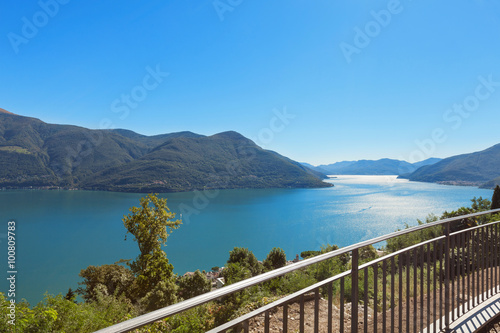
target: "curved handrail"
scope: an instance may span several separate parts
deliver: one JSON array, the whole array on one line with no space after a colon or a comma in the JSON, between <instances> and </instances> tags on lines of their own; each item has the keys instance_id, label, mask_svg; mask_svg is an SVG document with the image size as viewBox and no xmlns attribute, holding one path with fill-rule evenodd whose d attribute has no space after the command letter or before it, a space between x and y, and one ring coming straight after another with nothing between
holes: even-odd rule
<instances>
[{"instance_id":1,"label":"curved handrail","mask_svg":"<svg viewBox=\"0 0 500 333\"><path fill-rule=\"evenodd\" d=\"M302 295L309 293L332 282L348 276L352 273L352 270L348 270L334 276L318 282L312 285L298 291L257 309L209 331L206 333L213 333L222 332L272 309L286 304ZM447 237L443 235L407 247L385 255L363 264L358 267L358 272L368 267L372 267L377 264L380 264L385 261L426 245L445 239ZM453 236L472 231L484 227L484 225L473 227L451 233L450 236ZM488 223L491 225L500 224L500 221Z\"/></svg>"}]
</instances>

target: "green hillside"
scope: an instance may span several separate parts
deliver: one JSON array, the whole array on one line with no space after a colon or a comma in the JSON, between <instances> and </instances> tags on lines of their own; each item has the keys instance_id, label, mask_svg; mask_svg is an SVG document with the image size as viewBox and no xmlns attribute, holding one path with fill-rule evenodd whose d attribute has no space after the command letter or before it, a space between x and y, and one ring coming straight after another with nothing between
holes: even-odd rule
<instances>
[{"instance_id":1,"label":"green hillside","mask_svg":"<svg viewBox=\"0 0 500 333\"><path fill-rule=\"evenodd\" d=\"M500 143L494 146L482 151L469 154L460 155L447 158L435 164L421 167L407 177L412 181L435 182L448 184L485 186L492 189L496 183L500 180Z\"/></svg>"},{"instance_id":2,"label":"green hillside","mask_svg":"<svg viewBox=\"0 0 500 333\"><path fill-rule=\"evenodd\" d=\"M181 191L210 188L324 187L329 185L322 181L322 176L276 153L264 150L236 132L226 132L208 137L189 132L182 132L151 136L144 136L128 130L92 130L76 126L47 124L37 119L0 112L0 187L43 187L52 186L104 190L143 192Z\"/></svg>"},{"instance_id":3,"label":"green hillside","mask_svg":"<svg viewBox=\"0 0 500 333\"><path fill-rule=\"evenodd\" d=\"M280 155L262 149L236 132L226 132L208 137L180 137L170 138L143 156L129 163L103 170L83 183L83 188L96 189L111 189L117 191L133 191L137 192L170 191L222 188L244 188L321 187L325 184L321 179L307 169Z\"/></svg>"}]
</instances>

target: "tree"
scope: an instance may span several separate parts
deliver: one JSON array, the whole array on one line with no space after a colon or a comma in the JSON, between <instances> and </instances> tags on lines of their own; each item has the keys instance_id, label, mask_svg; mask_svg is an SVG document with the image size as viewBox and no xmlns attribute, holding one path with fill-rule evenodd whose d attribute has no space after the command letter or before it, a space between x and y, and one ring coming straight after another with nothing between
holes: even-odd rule
<instances>
[{"instance_id":1,"label":"tree","mask_svg":"<svg viewBox=\"0 0 500 333\"><path fill-rule=\"evenodd\" d=\"M377 258L378 256L376 249L372 246L374 245L369 245L359 249L359 258L361 262L368 262Z\"/></svg>"},{"instance_id":2,"label":"tree","mask_svg":"<svg viewBox=\"0 0 500 333\"><path fill-rule=\"evenodd\" d=\"M205 293L211 291L211 282L207 279L206 275L198 270L192 275L188 275L184 276L179 279L179 295L184 299L188 299Z\"/></svg>"},{"instance_id":3,"label":"tree","mask_svg":"<svg viewBox=\"0 0 500 333\"><path fill-rule=\"evenodd\" d=\"M166 243L168 237L172 231L180 226L182 220L174 220L175 216L168 208L166 199L158 198L157 194L148 194L147 196L140 199L140 207L134 207L130 208L131 213L123 218L123 222L128 234L132 234L139 247L140 253L136 260L129 264L130 268L136 277L135 295L137 299L142 299L141 304L148 310L154 310L160 307L170 305L176 301L176 286L174 282L173 266L169 262L166 255L162 248Z\"/></svg>"},{"instance_id":4,"label":"tree","mask_svg":"<svg viewBox=\"0 0 500 333\"><path fill-rule=\"evenodd\" d=\"M348 254L344 254L325 260L313 265L310 270L316 281L321 281L341 272L345 269L350 258ZM337 245L332 245L328 244L321 247L321 255L329 252L334 251L339 249Z\"/></svg>"},{"instance_id":5,"label":"tree","mask_svg":"<svg viewBox=\"0 0 500 333\"><path fill-rule=\"evenodd\" d=\"M76 299L77 295L75 291L71 290L73 289L71 288L70 287L67 293L64 297L66 300L71 301L76 303Z\"/></svg>"},{"instance_id":6,"label":"tree","mask_svg":"<svg viewBox=\"0 0 500 333\"><path fill-rule=\"evenodd\" d=\"M264 261L264 267L269 270L272 270L280 268L285 266L287 261L286 259L286 255L283 249L274 247L269 253Z\"/></svg>"},{"instance_id":7,"label":"tree","mask_svg":"<svg viewBox=\"0 0 500 333\"><path fill-rule=\"evenodd\" d=\"M125 267L115 264L112 265L90 266L80 272L79 276L83 278L83 282L78 283L83 287L79 287L77 291L85 301L96 301L98 297L99 292L105 295L121 296L123 294L132 301L131 291L135 278L132 272Z\"/></svg>"},{"instance_id":8,"label":"tree","mask_svg":"<svg viewBox=\"0 0 500 333\"><path fill-rule=\"evenodd\" d=\"M481 195L480 197L471 199L472 205L471 203L471 208L473 212L477 212L486 211L490 209L491 203L487 198L483 199Z\"/></svg>"},{"instance_id":9,"label":"tree","mask_svg":"<svg viewBox=\"0 0 500 333\"><path fill-rule=\"evenodd\" d=\"M249 270L251 274L251 276L255 276L261 273L262 268L258 261L253 253L246 248L235 247L230 253L229 258L227 262L229 264L236 263Z\"/></svg>"},{"instance_id":10,"label":"tree","mask_svg":"<svg viewBox=\"0 0 500 333\"><path fill-rule=\"evenodd\" d=\"M442 214L441 219L451 218L470 214L489 210L492 203L488 199L484 199L480 196L481 197L471 199L471 207L461 207L455 211L449 212L446 211ZM469 228L475 226L485 224L490 222L490 217L487 215L477 217L473 218L468 218L456 221L451 223L450 228L450 232L458 231Z\"/></svg>"},{"instance_id":11,"label":"tree","mask_svg":"<svg viewBox=\"0 0 500 333\"><path fill-rule=\"evenodd\" d=\"M224 270L222 272L222 277L223 275L225 281L225 285L229 285L249 278L253 276L250 270L244 265L240 263L228 263Z\"/></svg>"},{"instance_id":12,"label":"tree","mask_svg":"<svg viewBox=\"0 0 500 333\"><path fill-rule=\"evenodd\" d=\"M305 259L316 256L322 253L320 252L322 251L318 251L310 250L309 251L305 251L301 252L300 256L304 259Z\"/></svg>"},{"instance_id":13,"label":"tree","mask_svg":"<svg viewBox=\"0 0 500 333\"><path fill-rule=\"evenodd\" d=\"M491 210L500 208L500 186L498 185L496 185L492 198L491 207L490 205Z\"/></svg>"}]
</instances>

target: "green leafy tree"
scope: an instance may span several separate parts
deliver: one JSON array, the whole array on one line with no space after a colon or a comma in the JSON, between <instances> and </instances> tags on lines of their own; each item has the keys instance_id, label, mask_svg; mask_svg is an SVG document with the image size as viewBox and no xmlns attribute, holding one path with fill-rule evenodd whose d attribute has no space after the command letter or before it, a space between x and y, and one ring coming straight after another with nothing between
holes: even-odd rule
<instances>
[{"instance_id":1,"label":"green leafy tree","mask_svg":"<svg viewBox=\"0 0 500 333\"><path fill-rule=\"evenodd\" d=\"M77 293L73 290L71 289L73 288L69 288L68 292L67 293L64 298L67 300L72 301L76 303L76 301Z\"/></svg>"},{"instance_id":2,"label":"green leafy tree","mask_svg":"<svg viewBox=\"0 0 500 333\"><path fill-rule=\"evenodd\" d=\"M490 210L491 202L487 199L483 199L482 197L474 198L470 200L472 202L470 207L461 207L455 211L448 212L446 211L442 214L441 219L451 218L475 213ZM468 218L456 221L452 223L450 227L450 231L453 232L461 230L475 226L484 224L490 222L491 218L487 215L477 217L473 218Z\"/></svg>"},{"instance_id":3,"label":"green leafy tree","mask_svg":"<svg viewBox=\"0 0 500 333\"><path fill-rule=\"evenodd\" d=\"M272 270L280 268L285 266L287 261L286 259L286 255L283 249L274 247L269 253L264 261L264 267L269 270Z\"/></svg>"},{"instance_id":4,"label":"green leafy tree","mask_svg":"<svg viewBox=\"0 0 500 333\"><path fill-rule=\"evenodd\" d=\"M104 328L113 324L130 318L136 315L134 308L124 297L117 298L113 296L106 296L99 293L94 301L76 304L75 302L66 299L60 294L56 296L45 294L44 299L32 308L24 299L16 304L16 323L15 327L8 324L7 320L0 321L0 332L19 332L28 333L51 332L81 333L92 332ZM10 312L8 308L10 303L0 291L0 314L7 319Z\"/></svg>"},{"instance_id":5,"label":"green leafy tree","mask_svg":"<svg viewBox=\"0 0 500 333\"><path fill-rule=\"evenodd\" d=\"M500 186L498 185L496 185L492 198L491 204L490 208L493 209L491 210L500 208Z\"/></svg>"},{"instance_id":6,"label":"green leafy tree","mask_svg":"<svg viewBox=\"0 0 500 333\"><path fill-rule=\"evenodd\" d=\"M148 291L140 300L139 303L143 309L148 312L173 304L178 300L176 295L178 288L173 278L169 278L171 279L162 280L157 283L152 290Z\"/></svg>"},{"instance_id":7,"label":"green leafy tree","mask_svg":"<svg viewBox=\"0 0 500 333\"><path fill-rule=\"evenodd\" d=\"M368 262L377 258L378 256L376 249L372 246L374 245L369 245L359 249L359 258L361 262Z\"/></svg>"},{"instance_id":8,"label":"green leafy tree","mask_svg":"<svg viewBox=\"0 0 500 333\"><path fill-rule=\"evenodd\" d=\"M344 254L330 259L328 259L311 266L310 270L312 274L317 281L321 281L327 278L331 277L347 268L346 266L349 260L348 254ZM337 245L330 245L329 244L321 246L321 255L329 252L334 251L339 249Z\"/></svg>"},{"instance_id":9,"label":"green leafy tree","mask_svg":"<svg viewBox=\"0 0 500 333\"><path fill-rule=\"evenodd\" d=\"M112 265L90 266L80 272L79 276L83 278L83 282L78 283L83 287L79 287L77 291L85 301L96 301L99 293L106 295L112 295L119 296L123 294L128 298L133 301L134 299L131 294L135 278L133 273L127 268L113 263Z\"/></svg>"},{"instance_id":10,"label":"green leafy tree","mask_svg":"<svg viewBox=\"0 0 500 333\"><path fill-rule=\"evenodd\" d=\"M211 291L211 283L209 279L207 279L206 275L198 270L192 275L188 275L184 276L179 279L179 295L184 299L188 299L205 293Z\"/></svg>"},{"instance_id":11,"label":"green leafy tree","mask_svg":"<svg viewBox=\"0 0 500 333\"><path fill-rule=\"evenodd\" d=\"M391 253L399 250L439 236L443 235L442 226L440 225L428 228L418 231L389 239L386 241L387 245L386 244L385 250ZM438 221L439 217L430 213L426 218L425 222L417 220L418 225L422 225L426 223L430 223ZM413 227L406 223L404 230ZM396 231L400 231L399 227Z\"/></svg>"},{"instance_id":12,"label":"green leafy tree","mask_svg":"<svg viewBox=\"0 0 500 333\"><path fill-rule=\"evenodd\" d=\"M321 254L321 251L316 251L311 250L307 251L304 251L300 253L301 258L305 259L316 256L317 255Z\"/></svg>"},{"instance_id":13,"label":"green leafy tree","mask_svg":"<svg viewBox=\"0 0 500 333\"><path fill-rule=\"evenodd\" d=\"M485 211L489 210L491 205L491 201L485 198L484 200L480 195L480 197L471 199L472 204L471 205L471 210L474 212L478 212Z\"/></svg>"},{"instance_id":14,"label":"green leafy tree","mask_svg":"<svg viewBox=\"0 0 500 333\"><path fill-rule=\"evenodd\" d=\"M244 265L240 263L228 263L224 270L223 269L222 275L224 278L226 286L227 285L235 283L249 278L253 276L250 270Z\"/></svg>"},{"instance_id":15,"label":"green leafy tree","mask_svg":"<svg viewBox=\"0 0 500 333\"><path fill-rule=\"evenodd\" d=\"M237 263L241 265L242 267L247 268L251 272L251 276L256 276L262 272L262 268L258 261L253 253L246 248L235 247L230 253L229 258L227 262L228 264Z\"/></svg>"},{"instance_id":16,"label":"green leafy tree","mask_svg":"<svg viewBox=\"0 0 500 333\"><path fill-rule=\"evenodd\" d=\"M169 262L166 255L162 248L166 243L168 237L172 231L180 226L182 220L174 220L175 216L168 208L166 199L158 198L157 194L150 194L145 197L140 199L140 207L134 207L130 208L131 213L127 216L124 216L123 221L128 233L132 234L139 247L140 253L136 260L129 264L132 271L136 275L135 286L135 295L137 299L142 299L141 302L145 309L149 311L172 304L176 301L176 286L174 282L173 266Z\"/></svg>"},{"instance_id":17,"label":"green leafy tree","mask_svg":"<svg viewBox=\"0 0 500 333\"><path fill-rule=\"evenodd\" d=\"M443 235L443 225L439 225L387 240L387 244L385 249L389 252L393 252L424 241ZM454 211L450 212L446 211L439 217L432 214L426 217L425 223L417 219L418 225L435 222L441 219L451 218L489 210L492 204L489 199L484 199L481 197L474 197L471 201L471 207L461 207ZM472 218L465 218L453 222L450 227L450 231L453 232L479 225L486 224L499 217L499 215L487 216L489 215L485 215ZM413 227L405 223L405 229Z\"/></svg>"}]
</instances>

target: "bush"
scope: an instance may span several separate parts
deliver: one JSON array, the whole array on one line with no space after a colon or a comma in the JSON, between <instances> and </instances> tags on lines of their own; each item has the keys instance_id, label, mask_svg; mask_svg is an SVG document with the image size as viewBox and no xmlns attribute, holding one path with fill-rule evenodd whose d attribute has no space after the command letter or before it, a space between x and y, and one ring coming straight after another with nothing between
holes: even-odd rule
<instances>
[{"instance_id":1,"label":"bush","mask_svg":"<svg viewBox=\"0 0 500 333\"><path fill-rule=\"evenodd\" d=\"M85 301L93 301L97 300L97 289L106 295L112 295L119 296L123 294L128 298L132 300L133 299L130 294L135 277L131 270L125 267L115 264L112 265L90 266L80 272L79 276L83 278L83 282L78 283L82 286L77 291Z\"/></svg>"},{"instance_id":2,"label":"bush","mask_svg":"<svg viewBox=\"0 0 500 333\"><path fill-rule=\"evenodd\" d=\"M207 279L206 275L197 270L192 276L189 275L181 277L179 280L179 295L184 299L188 299L205 293L211 291L211 282Z\"/></svg>"},{"instance_id":3,"label":"bush","mask_svg":"<svg viewBox=\"0 0 500 333\"><path fill-rule=\"evenodd\" d=\"M123 296L119 298L104 295L98 292L95 301L85 303L77 304L70 300L65 299L62 295L55 296L46 294L43 300L31 309L29 305L25 300L16 304L16 332L36 333L41 332L64 332L68 333L93 332L130 318L137 314L129 302ZM2 316L6 317L8 310L8 301L2 293L0 293L0 311ZM5 332L14 331L3 319L0 323L0 331Z\"/></svg>"},{"instance_id":4,"label":"bush","mask_svg":"<svg viewBox=\"0 0 500 333\"><path fill-rule=\"evenodd\" d=\"M280 268L285 266L287 262L286 257L286 255L283 249L274 247L269 253L264 261L264 267L268 270L272 270Z\"/></svg>"}]
</instances>

